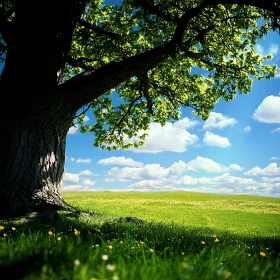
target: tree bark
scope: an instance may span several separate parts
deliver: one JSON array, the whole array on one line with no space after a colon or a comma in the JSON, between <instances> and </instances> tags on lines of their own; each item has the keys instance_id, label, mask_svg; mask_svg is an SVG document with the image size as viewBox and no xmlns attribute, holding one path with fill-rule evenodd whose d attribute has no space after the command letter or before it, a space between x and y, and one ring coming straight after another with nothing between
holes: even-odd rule
<instances>
[{"instance_id":1,"label":"tree bark","mask_svg":"<svg viewBox=\"0 0 280 280\"><path fill-rule=\"evenodd\" d=\"M19 108L22 114L15 113L14 109L7 113L3 129L3 123L0 140L0 217L15 217L23 215L30 212L64 208L72 208L62 199L61 192L61 183L64 171L65 155L65 146L67 133L76 111L72 109L64 102L58 102L56 106L52 108L42 109L37 110L34 108L24 115L24 110ZM20 108L30 107L31 103L27 101Z\"/></svg>"}]
</instances>

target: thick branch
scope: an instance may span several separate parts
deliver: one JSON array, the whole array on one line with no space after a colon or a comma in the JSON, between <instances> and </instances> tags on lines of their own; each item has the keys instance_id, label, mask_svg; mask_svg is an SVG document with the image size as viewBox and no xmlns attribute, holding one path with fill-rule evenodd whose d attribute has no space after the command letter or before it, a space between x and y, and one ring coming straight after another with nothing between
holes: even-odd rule
<instances>
[{"instance_id":1,"label":"thick branch","mask_svg":"<svg viewBox=\"0 0 280 280\"><path fill-rule=\"evenodd\" d=\"M121 61L114 61L94 71L86 71L74 77L70 80L59 86L58 89L68 100L71 99L79 108L85 104L90 102L117 85L133 76L137 76L144 72L154 68L168 57L175 54L175 45L173 42L169 42L164 45L153 49L132 57L126 58Z\"/></svg>"},{"instance_id":2,"label":"thick branch","mask_svg":"<svg viewBox=\"0 0 280 280\"><path fill-rule=\"evenodd\" d=\"M78 23L84 27L97 33L105 36L117 39L121 38L120 37L120 35L116 33L109 31L103 29L98 26L95 26L82 19L78 19L77 22Z\"/></svg>"}]
</instances>

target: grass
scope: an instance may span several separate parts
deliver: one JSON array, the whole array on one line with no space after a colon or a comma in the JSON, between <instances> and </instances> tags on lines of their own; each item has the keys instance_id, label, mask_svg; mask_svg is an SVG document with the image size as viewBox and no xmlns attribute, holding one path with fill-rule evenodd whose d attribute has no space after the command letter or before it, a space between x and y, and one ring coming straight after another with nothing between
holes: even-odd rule
<instances>
[{"instance_id":1,"label":"grass","mask_svg":"<svg viewBox=\"0 0 280 280\"><path fill-rule=\"evenodd\" d=\"M186 279L197 280L227 279L250 280L262 279L269 280L280 280L279 199L241 196L228 196L176 193L155 193L151 194L129 193L64 193L65 200L83 209L96 211L95 215L72 216L65 212L9 221L1 221L0 226L0 277L5 274L4 279L93 280L158 280L182 280ZM136 216L143 219L124 219L123 216ZM230 220L223 229L223 222L227 220L225 216ZM213 221L208 221L207 217L211 217ZM246 225L252 226L246 230Z\"/></svg>"}]
</instances>

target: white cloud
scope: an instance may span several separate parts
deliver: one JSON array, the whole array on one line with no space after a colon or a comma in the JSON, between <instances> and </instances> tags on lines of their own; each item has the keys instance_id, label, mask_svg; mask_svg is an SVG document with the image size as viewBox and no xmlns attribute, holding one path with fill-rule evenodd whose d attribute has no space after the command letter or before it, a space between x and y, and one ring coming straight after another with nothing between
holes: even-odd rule
<instances>
[{"instance_id":1,"label":"white cloud","mask_svg":"<svg viewBox=\"0 0 280 280\"><path fill-rule=\"evenodd\" d=\"M263 56L265 55L264 48L264 47L259 44L257 44L256 43L255 48L256 53L257 53Z\"/></svg>"},{"instance_id":2,"label":"white cloud","mask_svg":"<svg viewBox=\"0 0 280 280\"><path fill-rule=\"evenodd\" d=\"M112 157L99 160L98 163L104 165L116 165L131 166L138 167L143 166L143 163L135 161L134 160L130 158L126 158L123 156L119 157Z\"/></svg>"},{"instance_id":3,"label":"white cloud","mask_svg":"<svg viewBox=\"0 0 280 280\"><path fill-rule=\"evenodd\" d=\"M75 161L78 163L84 163L88 164L91 163L91 159L80 159L80 158Z\"/></svg>"},{"instance_id":4,"label":"white cloud","mask_svg":"<svg viewBox=\"0 0 280 280\"><path fill-rule=\"evenodd\" d=\"M229 170L238 171L242 171L244 168L236 164L232 164L229 166Z\"/></svg>"},{"instance_id":5,"label":"white cloud","mask_svg":"<svg viewBox=\"0 0 280 280\"><path fill-rule=\"evenodd\" d=\"M250 126L246 126L244 129L245 132L251 132L251 127Z\"/></svg>"},{"instance_id":6,"label":"white cloud","mask_svg":"<svg viewBox=\"0 0 280 280\"><path fill-rule=\"evenodd\" d=\"M280 78L280 68L278 68L277 71L276 75L275 73L275 78Z\"/></svg>"},{"instance_id":7,"label":"white cloud","mask_svg":"<svg viewBox=\"0 0 280 280\"><path fill-rule=\"evenodd\" d=\"M230 118L221 114L222 113L211 112L209 117L206 121L203 126L203 129L210 129L214 128L218 129L222 129L228 126L232 126L231 127L237 123L238 122L236 119L232 118Z\"/></svg>"},{"instance_id":8,"label":"white cloud","mask_svg":"<svg viewBox=\"0 0 280 280\"><path fill-rule=\"evenodd\" d=\"M269 48L268 53L272 53L270 54L275 55L278 53L279 48L277 44L271 44Z\"/></svg>"},{"instance_id":9,"label":"white cloud","mask_svg":"<svg viewBox=\"0 0 280 280\"><path fill-rule=\"evenodd\" d=\"M277 128L271 131L271 133L280 132L280 127Z\"/></svg>"},{"instance_id":10,"label":"white cloud","mask_svg":"<svg viewBox=\"0 0 280 280\"><path fill-rule=\"evenodd\" d=\"M276 182L280 182L280 177L271 178L265 177L260 178L263 180L261 181L272 183Z\"/></svg>"},{"instance_id":11,"label":"white cloud","mask_svg":"<svg viewBox=\"0 0 280 280\"><path fill-rule=\"evenodd\" d=\"M88 170L86 170L79 172L78 175L81 176L91 176L94 174L92 172Z\"/></svg>"},{"instance_id":12,"label":"white cloud","mask_svg":"<svg viewBox=\"0 0 280 280\"><path fill-rule=\"evenodd\" d=\"M274 160L280 160L280 157L272 157L269 159Z\"/></svg>"},{"instance_id":13,"label":"white cloud","mask_svg":"<svg viewBox=\"0 0 280 280\"><path fill-rule=\"evenodd\" d=\"M176 123L174 124L168 122L163 126L157 123L151 123L150 130L146 132L150 135L145 139L145 147L141 147L137 149L135 148L130 148L131 151L139 153L158 153L166 151L181 152L185 152L188 146L194 145L198 140L198 136L190 133L184 129L176 127ZM127 140L128 141L132 141L135 139Z\"/></svg>"},{"instance_id":14,"label":"white cloud","mask_svg":"<svg viewBox=\"0 0 280 280\"><path fill-rule=\"evenodd\" d=\"M255 176L262 176L260 175L268 176L279 175L280 173L280 168L279 166L278 168L276 163L271 163L266 167L262 169L258 166L255 167L251 169L244 173L244 175Z\"/></svg>"},{"instance_id":15,"label":"white cloud","mask_svg":"<svg viewBox=\"0 0 280 280\"><path fill-rule=\"evenodd\" d=\"M107 182L115 182L115 179L113 178L105 178L104 181Z\"/></svg>"},{"instance_id":16,"label":"white cloud","mask_svg":"<svg viewBox=\"0 0 280 280\"><path fill-rule=\"evenodd\" d=\"M95 183L95 181L92 181L88 179L84 179L83 182L84 185L89 186L93 186Z\"/></svg>"},{"instance_id":17,"label":"white cloud","mask_svg":"<svg viewBox=\"0 0 280 280\"><path fill-rule=\"evenodd\" d=\"M71 127L70 127L68 131L68 134L73 134L77 133L79 128L78 129L78 125L76 125Z\"/></svg>"},{"instance_id":18,"label":"white cloud","mask_svg":"<svg viewBox=\"0 0 280 280\"><path fill-rule=\"evenodd\" d=\"M267 97L266 97L254 112L253 117L256 120L260 122L267 123L280 123L280 109L279 111L280 105L280 96L275 96L271 95Z\"/></svg>"},{"instance_id":19,"label":"white cloud","mask_svg":"<svg viewBox=\"0 0 280 280\"><path fill-rule=\"evenodd\" d=\"M216 134L206 131L205 135L204 136L203 143L209 146L216 146L224 148L231 146L230 142L229 142L228 138L220 136Z\"/></svg>"},{"instance_id":20,"label":"white cloud","mask_svg":"<svg viewBox=\"0 0 280 280\"><path fill-rule=\"evenodd\" d=\"M68 173L64 173L63 181L72 182L78 182L79 180L79 175L77 174Z\"/></svg>"},{"instance_id":21,"label":"white cloud","mask_svg":"<svg viewBox=\"0 0 280 280\"><path fill-rule=\"evenodd\" d=\"M186 117L184 118L183 118L178 121L174 122L174 127L181 128L179 129L184 129L188 130L188 129L192 128L197 125L201 123L200 122L196 120L190 120L190 119Z\"/></svg>"},{"instance_id":22,"label":"white cloud","mask_svg":"<svg viewBox=\"0 0 280 280\"><path fill-rule=\"evenodd\" d=\"M75 158L73 157L70 158L71 161L75 161Z\"/></svg>"},{"instance_id":23,"label":"white cloud","mask_svg":"<svg viewBox=\"0 0 280 280\"><path fill-rule=\"evenodd\" d=\"M72 192L81 191L92 191L94 190L89 188L91 187L80 185L67 185L69 186L64 186L62 187L62 191L66 192L70 192L74 191Z\"/></svg>"}]
</instances>

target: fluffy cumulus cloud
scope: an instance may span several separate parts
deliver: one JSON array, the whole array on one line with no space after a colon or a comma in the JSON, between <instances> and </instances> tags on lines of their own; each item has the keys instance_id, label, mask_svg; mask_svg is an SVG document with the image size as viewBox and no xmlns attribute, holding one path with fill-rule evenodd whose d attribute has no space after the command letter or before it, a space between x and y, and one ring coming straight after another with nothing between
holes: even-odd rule
<instances>
[{"instance_id":1,"label":"fluffy cumulus cloud","mask_svg":"<svg viewBox=\"0 0 280 280\"><path fill-rule=\"evenodd\" d=\"M141 180L145 181L146 183L152 180L156 180L158 185L159 180L161 183L164 178L165 185L168 185L166 180L174 179L180 176L185 173L193 172L197 172L218 173L234 171L240 171L244 169L236 164L232 164L227 167L212 160L213 159L198 157L186 163L181 160L173 163L170 167L165 168L157 164L148 164L142 167L130 167L118 168L116 167L112 168L107 172L108 178L105 179L106 182L120 181Z\"/></svg>"},{"instance_id":2,"label":"fluffy cumulus cloud","mask_svg":"<svg viewBox=\"0 0 280 280\"><path fill-rule=\"evenodd\" d=\"M89 186L93 186L95 183L95 181L92 181L88 179L84 179L82 183L84 184L82 185Z\"/></svg>"},{"instance_id":3,"label":"fluffy cumulus cloud","mask_svg":"<svg viewBox=\"0 0 280 280\"><path fill-rule=\"evenodd\" d=\"M127 158L123 156L119 157L112 157L99 160L98 163L104 165L118 165L129 166L138 167L143 166L143 163L139 162L136 161L130 158Z\"/></svg>"},{"instance_id":4,"label":"fluffy cumulus cloud","mask_svg":"<svg viewBox=\"0 0 280 280\"><path fill-rule=\"evenodd\" d=\"M236 164L233 164L228 167L225 166L216 162L209 158L205 158L198 156L196 159L192 160L185 165L185 169L188 171L196 172L197 171L212 172L216 173L215 172L221 173L219 172L225 172L230 170L239 171L243 170L243 168Z\"/></svg>"},{"instance_id":5,"label":"fluffy cumulus cloud","mask_svg":"<svg viewBox=\"0 0 280 280\"><path fill-rule=\"evenodd\" d=\"M232 145L230 143L228 139L228 138L220 136L211 132L207 131L206 132L204 136L203 143L207 145L208 146L215 146L219 147L226 148Z\"/></svg>"},{"instance_id":6,"label":"fluffy cumulus cloud","mask_svg":"<svg viewBox=\"0 0 280 280\"><path fill-rule=\"evenodd\" d=\"M244 126L244 131L247 132L251 132L251 127L250 126L246 126L245 128Z\"/></svg>"},{"instance_id":7,"label":"fluffy cumulus cloud","mask_svg":"<svg viewBox=\"0 0 280 280\"><path fill-rule=\"evenodd\" d=\"M203 129L222 129L229 126L231 127L237 123L238 122L236 119L232 118L230 118L221 114L222 113L211 112L209 117L205 122L203 126Z\"/></svg>"},{"instance_id":8,"label":"fluffy cumulus cloud","mask_svg":"<svg viewBox=\"0 0 280 280\"><path fill-rule=\"evenodd\" d=\"M186 117L184 118L183 118L178 121L174 122L174 127L180 128L181 129L185 129L187 130L192 128L200 124L200 122L196 120L190 120L190 119Z\"/></svg>"},{"instance_id":9,"label":"fluffy cumulus cloud","mask_svg":"<svg viewBox=\"0 0 280 280\"><path fill-rule=\"evenodd\" d=\"M139 153L158 153L166 151L181 152L185 152L188 146L191 146L197 143L199 138L194 134L192 134L185 130L183 123L179 124L167 122L163 127L157 123L151 123L150 130L146 132L150 135L145 139L145 147L141 147L137 149L133 148L130 148L131 151ZM128 141L135 140L133 139L127 140Z\"/></svg>"},{"instance_id":10,"label":"fluffy cumulus cloud","mask_svg":"<svg viewBox=\"0 0 280 280\"><path fill-rule=\"evenodd\" d=\"M63 192L70 192L85 191L94 191L96 190L89 187L90 186L78 185L69 185L67 186L63 186L62 189Z\"/></svg>"},{"instance_id":11,"label":"fluffy cumulus cloud","mask_svg":"<svg viewBox=\"0 0 280 280\"><path fill-rule=\"evenodd\" d=\"M277 44L272 44L266 49L261 45L260 44L256 44L255 49L256 52L263 56L267 55L268 54L276 55L278 53L279 47Z\"/></svg>"},{"instance_id":12,"label":"fluffy cumulus cloud","mask_svg":"<svg viewBox=\"0 0 280 280\"><path fill-rule=\"evenodd\" d=\"M68 134L74 134L78 132L79 127L76 125L77 126L73 126L69 128Z\"/></svg>"},{"instance_id":13,"label":"fluffy cumulus cloud","mask_svg":"<svg viewBox=\"0 0 280 280\"><path fill-rule=\"evenodd\" d=\"M271 96L266 97L258 107L255 111L253 115L253 119L263 123L280 123L280 109L279 111L280 105L280 96L276 96L270 95Z\"/></svg>"},{"instance_id":14,"label":"fluffy cumulus cloud","mask_svg":"<svg viewBox=\"0 0 280 280\"><path fill-rule=\"evenodd\" d=\"M77 174L68 173L64 173L63 181L66 182L78 182L79 180L79 175Z\"/></svg>"},{"instance_id":15,"label":"fluffy cumulus cloud","mask_svg":"<svg viewBox=\"0 0 280 280\"><path fill-rule=\"evenodd\" d=\"M79 172L78 175L81 176L93 176L93 173L92 172L88 170L86 170Z\"/></svg>"},{"instance_id":16,"label":"fluffy cumulus cloud","mask_svg":"<svg viewBox=\"0 0 280 280\"><path fill-rule=\"evenodd\" d=\"M261 168L258 166L255 167L251 169L244 173L244 175L255 176L270 176L279 175L280 173L280 167L278 167L276 163L272 163L267 166L268 167L262 168Z\"/></svg>"}]
</instances>

